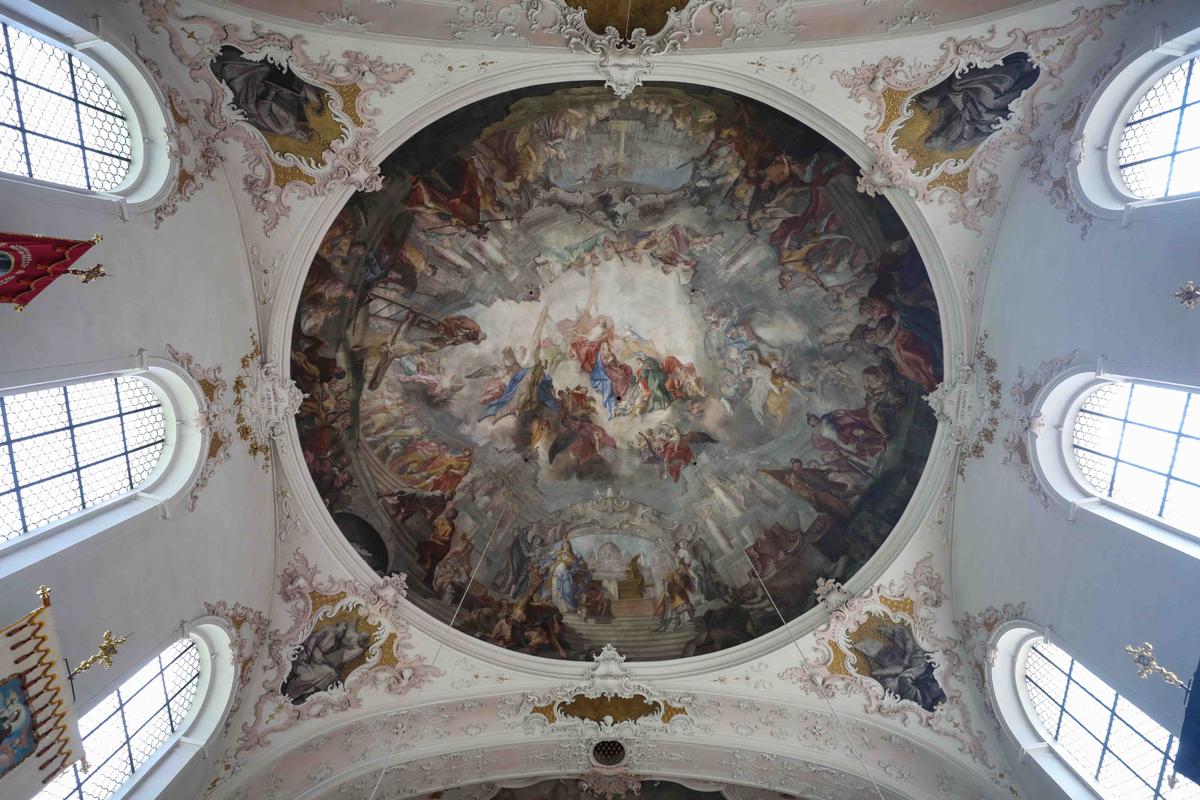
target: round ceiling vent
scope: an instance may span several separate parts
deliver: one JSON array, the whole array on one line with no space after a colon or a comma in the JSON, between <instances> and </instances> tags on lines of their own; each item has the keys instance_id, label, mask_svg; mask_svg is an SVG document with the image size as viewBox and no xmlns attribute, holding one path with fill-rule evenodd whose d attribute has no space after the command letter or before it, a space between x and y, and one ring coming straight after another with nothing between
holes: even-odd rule
<instances>
[{"instance_id":1,"label":"round ceiling vent","mask_svg":"<svg viewBox=\"0 0 1200 800\"><path fill-rule=\"evenodd\" d=\"M600 766L611 767L619 766L625 761L627 754L625 747L621 742L614 740L601 740L593 746L592 754L595 762Z\"/></svg>"}]
</instances>

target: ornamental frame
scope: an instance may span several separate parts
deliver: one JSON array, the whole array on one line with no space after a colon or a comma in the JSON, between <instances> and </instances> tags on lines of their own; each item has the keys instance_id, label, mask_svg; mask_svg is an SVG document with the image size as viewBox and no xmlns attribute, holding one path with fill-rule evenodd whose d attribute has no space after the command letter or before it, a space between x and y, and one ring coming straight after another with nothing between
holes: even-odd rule
<instances>
[{"instance_id":1,"label":"ornamental frame","mask_svg":"<svg viewBox=\"0 0 1200 800\"><path fill-rule=\"evenodd\" d=\"M401 696L444 673L413 651L410 627L400 611L407 594L404 575L391 575L369 585L352 579L324 576L298 549L281 573L279 594L284 611L293 623L286 631L273 630L269 633L262 694L255 703L253 719L243 724L236 744L227 751L222 761L227 767L237 763L247 752L267 746L274 736L304 721L361 707L366 689ZM362 664L354 668L340 685L312 694L297 705L281 689L291 670L295 654L318 623L344 613L355 614L376 630Z\"/></svg>"},{"instance_id":2,"label":"ornamental frame","mask_svg":"<svg viewBox=\"0 0 1200 800\"><path fill-rule=\"evenodd\" d=\"M605 80L605 86L611 88L622 99L627 98L653 70L652 58L679 51L691 37L704 35L697 25L697 18L700 12L710 7L715 20L714 31L718 37L726 35L725 18L734 5L728 0L688 0L681 10L669 9L663 28L651 35L643 28L634 29L627 38L610 25L602 35L592 30L586 23L584 10L570 5L564 0L544 0L555 12L555 22L542 28L545 33L562 35L568 50L598 57L595 69ZM527 7L532 22L542 5L538 0L529 0ZM537 24L531 24L531 30L538 30Z\"/></svg>"},{"instance_id":3,"label":"ornamental frame","mask_svg":"<svg viewBox=\"0 0 1200 800\"><path fill-rule=\"evenodd\" d=\"M914 724L958 742L958 751L995 773L996 768L985 749L984 735L973 727L970 712L959 687L964 679L964 663L954 640L938 633L939 615L936 610L942 607L948 598L942 578L933 567L933 555L929 553L899 578L886 586L878 585L851 599L831 614L829 622L814 634L819 653L815 659L805 659L802 665L784 670L779 677L797 684L811 686L818 695L830 700L840 696L864 698L863 711L894 720L905 726ZM917 645L936 657L934 675L947 698L932 713L915 702L888 694L876 680L858 673L849 663L853 658L851 637L873 614L907 626ZM1000 776L993 773L992 779L999 783Z\"/></svg>"},{"instance_id":4,"label":"ornamental frame","mask_svg":"<svg viewBox=\"0 0 1200 800\"><path fill-rule=\"evenodd\" d=\"M1041 97L1063 86L1065 71L1075 62L1080 46L1087 40L1101 38L1104 23L1115 18L1120 11L1129 11L1138 0L1122 0L1096 9L1076 8L1072 19L1063 25L1029 31L1016 27L1000 37L994 25L983 35L943 40L940 59L931 64L890 56L874 64L864 62L857 68L835 71L832 76L857 99L869 103L865 141L876 162L863 170L858 182L859 189L872 196L892 187L904 189L923 203L950 203L950 221L981 235L983 221L1000 211L1000 166L1006 152L1029 145L1043 115L1054 106ZM926 174L915 174L919 159L895 144L901 127L911 118L910 103L917 94L973 67L990 67L1017 52L1026 52L1040 73L1035 83L1012 103L1010 116L965 158L948 158L934 163Z\"/></svg>"},{"instance_id":5,"label":"ornamental frame","mask_svg":"<svg viewBox=\"0 0 1200 800\"><path fill-rule=\"evenodd\" d=\"M306 54L303 35L288 36L253 25L249 36L243 36L239 26L202 15L179 16L177 0L140 0L151 33L166 33L171 50L195 81L205 88L207 96L189 102L178 93L167 93L175 130L168 133L173 153L195 152L196 172L181 168L175 188L156 212L156 223L175 211L179 202L189 199L221 159L214 148L215 142L238 143L245 148L243 186L255 208L264 218L264 232L268 234L291 212L291 202L329 194L334 188L346 186L359 191L376 191L382 187L382 175L370 155L378 132L373 119L381 112L369 104L372 96L389 94L394 86L409 78L414 71L406 64L391 64L358 51L345 51L341 62L326 54L315 60ZM323 91L342 134L331 140L318 160L275 151L260 132L247 123L232 104L232 93L209 68L224 46L236 47L249 60L269 62ZM181 128L189 129L187 138L180 135ZM160 81L162 72L151 67Z\"/></svg>"}]
</instances>

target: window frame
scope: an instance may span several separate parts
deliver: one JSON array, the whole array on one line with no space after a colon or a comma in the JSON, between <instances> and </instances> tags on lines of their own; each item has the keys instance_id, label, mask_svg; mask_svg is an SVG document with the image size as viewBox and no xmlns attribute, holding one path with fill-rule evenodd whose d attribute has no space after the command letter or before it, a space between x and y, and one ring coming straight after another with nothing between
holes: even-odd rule
<instances>
[{"instance_id":1,"label":"window frame","mask_svg":"<svg viewBox=\"0 0 1200 800\"><path fill-rule=\"evenodd\" d=\"M57 385L44 385L16 390L0 390L0 398L19 397L28 392L43 390L55 390L97 383L108 383L119 378L128 377L138 379L152 391L163 416L161 447L153 468L144 480L108 499L92 503L53 521L25 529L5 541L22 536L33 535L63 519L67 519L88 510L139 492L158 478L163 470L164 460L169 458L174 446L174 437L177 431L171 402L160 385L141 374L125 371L112 375L89 376ZM49 481L73 473L80 486L80 501L86 500L82 490L82 472L89 464L81 464L74 443L76 430L99 421L75 422L72 418L72 404L69 391L64 406L67 416L66 427L15 438L13 446L22 441L35 440L66 430L72 435L72 465L61 473L22 484L18 476L12 490L18 498L18 508L28 507L28 498L22 494L24 490L44 481ZM122 453L105 459L126 458L128 479L132 484L132 475L128 459L140 450L160 444L156 442L131 449L122 441ZM134 412L123 409L118 392L116 419L121 420ZM15 415L10 412L6 420L0 412L0 425L6 422L11 425ZM6 450L0 450L0 459L8 461ZM0 427L0 439L6 438L8 432ZM0 464L0 469L6 469L8 465ZM24 528L24 511L21 520Z\"/></svg>"},{"instance_id":2,"label":"window frame","mask_svg":"<svg viewBox=\"0 0 1200 800\"><path fill-rule=\"evenodd\" d=\"M177 628L168 636L148 648L128 667L117 674L105 673L106 683L77 705L76 715L81 717L113 693L127 680L172 643L182 638L190 638L197 647L200 671L195 695L187 714L176 729L151 756L139 766L107 800L155 800L160 797L186 795L169 793L172 784L196 757L207 758L207 748L227 718L234 699L237 675L232 648L234 637L225 620L214 616L202 616Z\"/></svg>"},{"instance_id":3,"label":"window frame","mask_svg":"<svg viewBox=\"0 0 1200 800\"><path fill-rule=\"evenodd\" d=\"M179 167L171 156L166 131L169 126L165 98L144 66L122 43L108 40L95 33L39 8L33 10L12 0L0 0L0 21L66 51L96 71L124 110L132 148L130 169L122 183L110 191L91 190L9 173L0 173L0 194L86 208L106 208L123 217L152 210L167 196ZM99 21L93 21L93 25L99 30Z\"/></svg>"},{"instance_id":4,"label":"window frame","mask_svg":"<svg viewBox=\"0 0 1200 800\"><path fill-rule=\"evenodd\" d=\"M1141 217L1189 213L1192 202L1200 198L1200 191L1157 198L1140 198L1128 189L1118 165L1120 142L1130 115L1147 92L1161 77L1180 64L1200 56L1200 6L1173 11L1176 16L1171 23L1163 22L1154 27L1143 27L1126 39L1127 53L1112 70L1109 76L1085 103L1079 122L1072 134L1072 141L1084 143L1079 157L1068 169L1069 178L1081 205L1096 217L1128 221Z\"/></svg>"},{"instance_id":5,"label":"window frame","mask_svg":"<svg viewBox=\"0 0 1200 800\"><path fill-rule=\"evenodd\" d=\"M1026 433L1026 444L1033 470L1048 496L1066 508L1068 520L1077 521L1081 516L1092 515L1137 532L1196 558L1200 558L1200 521L1193 527L1185 527L1126 505L1118 500L1101 495L1087 480L1076 460L1073 447L1073 428L1075 417L1091 392L1104 384L1129 382L1197 393L1200 388L1186 382L1194 376L1178 370L1164 369L1153 378L1140 369L1122 369L1101 359L1096 364L1075 366L1064 371L1046 383L1033 403L1033 416L1042 418L1040 431Z\"/></svg>"},{"instance_id":6,"label":"window frame","mask_svg":"<svg viewBox=\"0 0 1200 800\"><path fill-rule=\"evenodd\" d=\"M1038 644L1044 642L1056 645L1077 662L1079 658L1060 643L1048 628L1040 628L1028 620L1020 619L1007 622L998 627L989 640L988 649L995 654L991 668L986 671L987 690L1001 726L1019 750L1018 761L1031 761L1069 798L1087 797L1096 800L1113 800L1092 777L1083 773L1043 723L1033 704L1026 681L1026 668L1030 650ZM1135 704L1092 666L1082 665L1106 683L1117 694L1146 714L1145 710Z\"/></svg>"},{"instance_id":7,"label":"window frame","mask_svg":"<svg viewBox=\"0 0 1200 800\"><path fill-rule=\"evenodd\" d=\"M1166 75L1180 65L1200 59L1200 47L1188 51L1185 55L1172 57L1162 62L1139 82L1134 90L1130 92L1112 124L1106 150L1107 164L1113 188L1124 200L1126 206L1140 207L1192 200L1200 197L1200 190L1156 197L1140 197L1130 190L1121 172L1119 153L1126 127L1133 112L1153 86ZM1173 149L1170 155L1176 155Z\"/></svg>"},{"instance_id":8,"label":"window frame","mask_svg":"<svg viewBox=\"0 0 1200 800\"><path fill-rule=\"evenodd\" d=\"M0 396L123 376L136 376L151 384L162 403L166 439L158 463L147 479L137 488L68 515L43 526L0 543L0 579L140 515L156 510L165 518L169 518L178 499L188 491L200 474L211 432L197 428L194 422L206 404L199 386L186 372L168 360L150 357L142 351L132 357L0 374Z\"/></svg>"}]
</instances>

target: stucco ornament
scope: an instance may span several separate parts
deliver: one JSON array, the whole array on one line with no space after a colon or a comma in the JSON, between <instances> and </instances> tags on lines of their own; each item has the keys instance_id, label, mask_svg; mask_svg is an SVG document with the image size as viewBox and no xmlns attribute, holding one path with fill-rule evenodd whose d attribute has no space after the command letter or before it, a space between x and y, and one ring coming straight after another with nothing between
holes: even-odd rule
<instances>
[{"instance_id":1,"label":"stucco ornament","mask_svg":"<svg viewBox=\"0 0 1200 800\"><path fill-rule=\"evenodd\" d=\"M1078 362L1079 350L1073 350L1064 357L1044 361L1028 376L1021 366L1008 393L1013 405L1005 410L1005 416L1012 422L1012 428L1006 435L1002 445L1005 452L1003 464L1016 466L1021 483L1033 492L1045 510L1050 508L1049 496L1033 468L1031 446L1044 427L1044 420L1041 415L1034 412L1033 407L1041 391L1050 380L1062 371Z\"/></svg>"},{"instance_id":2,"label":"stucco ornament","mask_svg":"<svg viewBox=\"0 0 1200 800\"><path fill-rule=\"evenodd\" d=\"M1079 228L1081 240L1087 239L1095 218L1080 202L1071 178L1071 170L1081 162L1084 151L1084 136L1078 131L1083 113L1098 90L1121 61L1128 42L1122 42L1116 50L1094 73L1085 88L1062 105L1061 110L1044 135L1033 143L1023 165L1027 168L1034 183L1042 188L1053 206L1065 211L1068 221Z\"/></svg>"},{"instance_id":3,"label":"stucco ornament","mask_svg":"<svg viewBox=\"0 0 1200 800\"><path fill-rule=\"evenodd\" d=\"M665 54L678 51L692 36L701 34L696 24L697 14L710 6L711 0L691 0L679 11L672 9L667 12L666 24L657 32L649 35L644 28L637 28L626 37L610 25L603 34L596 33L586 23L584 10L570 5L564 0L545 0L557 15L555 21L545 29L547 33L562 35L569 50L595 56L597 60L596 70L605 80L605 86L612 88L618 97L627 98L653 70L653 60ZM719 22L723 15L718 14L717 34L725 33Z\"/></svg>"},{"instance_id":4,"label":"stucco ornament","mask_svg":"<svg viewBox=\"0 0 1200 800\"><path fill-rule=\"evenodd\" d=\"M641 793L642 779L624 770L596 768L592 771L579 777L580 787L589 794L605 800L613 800L619 798L630 797Z\"/></svg>"},{"instance_id":5,"label":"stucco ornament","mask_svg":"<svg viewBox=\"0 0 1200 800\"><path fill-rule=\"evenodd\" d=\"M192 355L167 344L165 349L172 360L186 371L199 386L205 401L193 423L200 430L208 434L208 445L200 472L189 491L188 500L188 511L195 511L201 493L208 484L218 465L228 461L230 445L233 440L232 422L234 415L233 408L227 397L230 385L222 376L220 367L204 367Z\"/></svg>"},{"instance_id":6,"label":"stucco ornament","mask_svg":"<svg viewBox=\"0 0 1200 800\"><path fill-rule=\"evenodd\" d=\"M269 622L265 614L240 603L231 604L224 601L203 604L206 612L223 620L231 632L230 660L237 674L234 690L234 699L226 716L225 731L231 726L245 698L245 689L249 684L260 652L267 642Z\"/></svg>"},{"instance_id":7,"label":"stucco ornament","mask_svg":"<svg viewBox=\"0 0 1200 800\"><path fill-rule=\"evenodd\" d=\"M324 195L339 185L372 192L383 186L378 166L368 156L377 132L372 118L379 113L368 104L373 95L386 94L412 74L410 66L390 64L357 51L346 51L341 62L327 55L315 60L306 54L304 36L290 37L254 26L246 36L238 25L200 15L180 16L176 0L142 0L141 5L151 32L167 34L171 51L188 70L190 77L204 88L206 96L191 102L185 118L179 103L171 102L177 128L187 126L196 141L238 143L245 148L243 186L257 211L264 216L264 231L269 234L291 210L290 201ZM162 207L165 216L199 187L195 175L187 185L181 178L180 187ZM275 86L273 93L263 93L262 85Z\"/></svg>"},{"instance_id":8,"label":"stucco ornament","mask_svg":"<svg viewBox=\"0 0 1200 800\"><path fill-rule=\"evenodd\" d=\"M406 593L404 575L392 575L369 585L355 580L324 576L298 551L279 576L279 596L291 625L286 631L272 630L268 642L268 659L264 665L263 693L256 702L253 719L243 724L237 742L225 751L216 780L227 778L248 752L267 746L276 735L304 721L362 707L366 691L401 696L443 672L412 651L410 627L399 611Z\"/></svg>"},{"instance_id":9,"label":"stucco ornament","mask_svg":"<svg viewBox=\"0 0 1200 800\"><path fill-rule=\"evenodd\" d=\"M985 709L998 731L1000 727L999 717L990 698L990 693L987 688L987 677L995 663L996 651L991 639L996 630L1007 622L1025 618L1027 605L1023 602L1017 604L1007 603L1000 608L989 607L978 613L964 613L956 622L961 646L968 659L968 671Z\"/></svg>"},{"instance_id":10,"label":"stucco ornament","mask_svg":"<svg viewBox=\"0 0 1200 800\"><path fill-rule=\"evenodd\" d=\"M978 339L971 357L964 353L956 354L953 374L926 397L939 422L948 427L947 453L957 448L957 475L964 478L967 461L982 457L986 448L994 439L999 420L1001 384L996 377L998 364L986 351L986 333Z\"/></svg>"},{"instance_id":11,"label":"stucco ornament","mask_svg":"<svg viewBox=\"0 0 1200 800\"><path fill-rule=\"evenodd\" d=\"M140 41L133 35L132 42L135 53L152 76L164 95L169 113L165 134L170 162L173 166L173 184L163 200L154 210L154 224L157 229L168 217L176 213L180 204L190 200L206 181L211 180L223 160L215 140L203 119L204 106L202 102L187 98L176 88L168 84L158 63L141 49Z\"/></svg>"},{"instance_id":12,"label":"stucco ornament","mask_svg":"<svg viewBox=\"0 0 1200 800\"><path fill-rule=\"evenodd\" d=\"M781 678L812 687L823 697L862 696L865 711L895 720L904 726L915 724L957 741L959 751L988 769L995 769L985 749L983 735L975 730L958 684L963 680L963 663L953 640L938 632L938 610L948 599L940 576L934 569L931 554L886 587L878 585L848 601L831 615L829 623L814 634L820 655L782 673Z\"/></svg>"},{"instance_id":13,"label":"stucco ornament","mask_svg":"<svg viewBox=\"0 0 1200 800\"><path fill-rule=\"evenodd\" d=\"M844 607L849 600L853 598L852 594L846 591L842 583L834 579L818 578L816 582L815 594L820 603L831 613L835 612Z\"/></svg>"},{"instance_id":14,"label":"stucco ornament","mask_svg":"<svg viewBox=\"0 0 1200 800\"><path fill-rule=\"evenodd\" d=\"M264 470L270 464L271 443L280 448L286 446L287 423L298 411L305 397L290 376L275 363L264 359L258 337L251 331L251 350L241 358L241 370L235 378L233 385L236 414L235 420L240 438L246 442L251 456L263 455Z\"/></svg>"},{"instance_id":15,"label":"stucco ornament","mask_svg":"<svg viewBox=\"0 0 1200 800\"><path fill-rule=\"evenodd\" d=\"M789 45L798 42L797 35L808 27L795 16L800 4L797 0L783 0L773 5L762 1L756 5L737 3L732 0L723 0L712 4L712 12L719 20L723 14L729 14L723 24L728 34L722 43L722 47L730 47L742 42L752 42L758 46Z\"/></svg>"},{"instance_id":16,"label":"stucco ornament","mask_svg":"<svg viewBox=\"0 0 1200 800\"><path fill-rule=\"evenodd\" d=\"M834 78L851 91L851 97L868 102L866 141L876 160L860 177L859 188L870 195L894 186L906 190L921 202L950 202L952 221L981 234L983 220L995 215L1001 207L999 169L1005 152L1029 145L1043 113L1053 106L1042 97L1063 85L1065 72L1074 62L1083 42L1101 37L1103 24L1133 6L1133 0L1123 0L1097 8L1078 8L1066 24L1029 31L1018 27L1000 35L993 25L984 35L944 40L940 59L930 64L892 57L834 73ZM946 133L946 116L934 105L942 99L955 106L954 95L970 93L970 88L954 85L963 75L982 76L992 69L1010 69L1015 83L1028 87L1013 93L989 112L992 118L968 120L954 134Z\"/></svg>"},{"instance_id":17,"label":"stucco ornament","mask_svg":"<svg viewBox=\"0 0 1200 800\"><path fill-rule=\"evenodd\" d=\"M688 693L665 693L635 678L633 670L625 664L625 658L611 645L605 645L601 652L593 656L594 661L584 681L559 687L546 693L526 693L522 704L512 715L514 722L530 730L544 730L548 727L558 731L575 732L594 739L667 731L685 733L708 727L702 716L697 716L694 694Z\"/></svg>"}]
</instances>

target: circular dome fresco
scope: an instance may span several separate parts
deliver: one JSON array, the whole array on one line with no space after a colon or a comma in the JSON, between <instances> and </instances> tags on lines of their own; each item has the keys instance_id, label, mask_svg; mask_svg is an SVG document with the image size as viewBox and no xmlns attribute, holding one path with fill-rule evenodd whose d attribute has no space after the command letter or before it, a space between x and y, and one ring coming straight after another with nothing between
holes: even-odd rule
<instances>
[{"instance_id":1,"label":"circular dome fresco","mask_svg":"<svg viewBox=\"0 0 1200 800\"><path fill-rule=\"evenodd\" d=\"M553 658L585 659L610 642L631 660L672 659L728 648L766 633L814 606L817 578L847 579L878 550L903 512L922 473L936 427L923 396L941 380L942 342L936 300L919 253L888 202L856 192L857 165L819 134L768 106L721 91L686 85L644 87L624 102L600 86L557 85L516 91L480 101L431 124L385 160L383 190L352 196L325 236L307 275L293 331L293 377L308 395L298 417L299 436L315 485L348 541L377 572L407 572L410 600L435 617L496 646Z\"/></svg>"}]
</instances>

